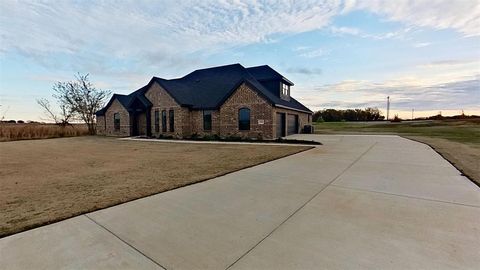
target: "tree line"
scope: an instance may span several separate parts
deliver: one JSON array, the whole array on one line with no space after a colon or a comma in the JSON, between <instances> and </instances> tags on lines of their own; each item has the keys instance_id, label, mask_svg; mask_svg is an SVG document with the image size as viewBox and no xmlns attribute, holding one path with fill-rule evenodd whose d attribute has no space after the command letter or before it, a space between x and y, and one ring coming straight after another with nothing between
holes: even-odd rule
<instances>
[{"instance_id":1,"label":"tree line","mask_svg":"<svg viewBox=\"0 0 480 270\"><path fill-rule=\"evenodd\" d=\"M386 119L382 114L382 113L379 109L375 107L376 108L356 109L345 109L347 110L328 109L320 110L313 113L312 120L315 122L321 122L325 121L325 122L348 121L378 121Z\"/></svg>"}]
</instances>

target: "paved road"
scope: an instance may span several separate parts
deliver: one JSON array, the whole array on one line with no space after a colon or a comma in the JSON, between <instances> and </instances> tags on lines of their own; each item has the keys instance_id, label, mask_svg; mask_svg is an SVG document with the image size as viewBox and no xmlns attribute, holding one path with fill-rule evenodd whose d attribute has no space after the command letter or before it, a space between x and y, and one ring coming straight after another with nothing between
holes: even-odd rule
<instances>
[{"instance_id":1,"label":"paved road","mask_svg":"<svg viewBox=\"0 0 480 270\"><path fill-rule=\"evenodd\" d=\"M463 176L452 166L428 146L395 136L336 136L296 135L320 140L324 145L308 151L201 183L77 217L61 222L0 239L0 269L56 269L60 268L139 269L391 269L477 269L480 265L480 189Z\"/></svg>"}]
</instances>

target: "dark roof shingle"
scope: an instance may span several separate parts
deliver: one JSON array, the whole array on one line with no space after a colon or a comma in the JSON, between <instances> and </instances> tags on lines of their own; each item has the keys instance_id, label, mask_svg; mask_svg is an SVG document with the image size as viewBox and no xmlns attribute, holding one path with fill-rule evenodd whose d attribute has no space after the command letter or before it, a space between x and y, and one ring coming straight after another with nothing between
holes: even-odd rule
<instances>
[{"instance_id":1,"label":"dark roof shingle","mask_svg":"<svg viewBox=\"0 0 480 270\"><path fill-rule=\"evenodd\" d=\"M262 66L250 68L245 68L239 64L229 65L196 70L181 78L167 80L162 78L154 77L148 84L129 95L114 95L112 99L115 97L128 109L131 102L138 97L141 101L146 100L149 104L144 104L151 107L151 103L143 95L154 81L164 88L180 105L189 107L193 109L215 109L221 106L223 103L241 83L248 83L262 96L267 100L274 105L279 105L298 110L312 112L296 100L292 98L288 101L284 100L267 90L258 80L279 79L283 79L289 82L280 74L268 66ZM98 112L102 115L111 102L107 106Z\"/></svg>"}]
</instances>

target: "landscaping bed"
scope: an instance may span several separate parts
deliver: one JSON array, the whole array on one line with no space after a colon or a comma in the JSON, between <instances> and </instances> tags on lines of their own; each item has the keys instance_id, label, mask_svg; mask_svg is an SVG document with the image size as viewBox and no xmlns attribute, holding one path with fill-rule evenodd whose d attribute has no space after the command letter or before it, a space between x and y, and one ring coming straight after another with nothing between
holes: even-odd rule
<instances>
[{"instance_id":1,"label":"landscaping bed","mask_svg":"<svg viewBox=\"0 0 480 270\"><path fill-rule=\"evenodd\" d=\"M184 138L177 138L170 136L161 135L156 137L148 137L144 136L139 138L152 139L172 140L191 141L201 141L224 142L235 142L258 143L264 143L287 144L312 145L323 145L320 142L311 140L305 140L282 138L278 138L273 140L269 140L249 138L244 138L235 136L223 137L216 135L200 136L194 135L190 137Z\"/></svg>"}]
</instances>

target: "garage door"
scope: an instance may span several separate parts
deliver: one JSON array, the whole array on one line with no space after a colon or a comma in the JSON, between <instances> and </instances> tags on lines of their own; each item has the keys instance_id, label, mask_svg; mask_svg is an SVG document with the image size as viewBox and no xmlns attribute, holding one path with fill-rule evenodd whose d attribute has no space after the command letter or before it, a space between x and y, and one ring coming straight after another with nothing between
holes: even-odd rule
<instances>
[{"instance_id":1,"label":"garage door","mask_svg":"<svg viewBox=\"0 0 480 270\"><path fill-rule=\"evenodd\" d=\"M276 137L284 137L285 135L285 113L276 113Z\"/></svg>"},{"instance_id":2,"label":"garage door","mask_svg":"<svg viewBox=\"0 0 480 270\"><path fill-rule=\"evenodd\" d=\"M293 115L289 114L288 117L287 126L288 124L287 133L289 135L298 133L298 115Z\"/></svg>"}]
</instances>

